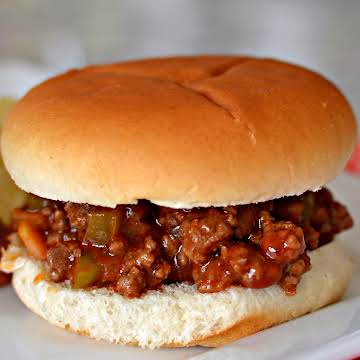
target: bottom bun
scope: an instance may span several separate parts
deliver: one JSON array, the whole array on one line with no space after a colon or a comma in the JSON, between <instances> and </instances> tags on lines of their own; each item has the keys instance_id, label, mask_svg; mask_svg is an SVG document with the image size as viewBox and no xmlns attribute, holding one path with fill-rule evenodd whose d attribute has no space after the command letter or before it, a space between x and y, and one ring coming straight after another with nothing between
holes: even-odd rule
<instances>
[{"instance_id":1,"label":"bottom bun","mask_svg":"<svg viewBox=\"0 0 360 360\"><path fill-rule=\"evenodd\" d=\"M349 282L353 267L352 261L337 242L333 242L310 253L313 269L302 277L296 296L286 296L279 286L274 286L264 289L250 289L239 287L233 287L221 292L210 294L202 294L196 291L194 286L185 284L169 285L160 291L148 291L142 298L129 299L105 289L85 290L75 290L64 284L56 284L42 278L42 264L28 258L22 258L21 266L14 266L13 285L20 299L33 311L51 323L68 330L100 340L122 344L137 345L150 348L190 346L199 345L212 347L221 345L272 326L316 310L341 298Z\"/></svg>"}]
</instances>

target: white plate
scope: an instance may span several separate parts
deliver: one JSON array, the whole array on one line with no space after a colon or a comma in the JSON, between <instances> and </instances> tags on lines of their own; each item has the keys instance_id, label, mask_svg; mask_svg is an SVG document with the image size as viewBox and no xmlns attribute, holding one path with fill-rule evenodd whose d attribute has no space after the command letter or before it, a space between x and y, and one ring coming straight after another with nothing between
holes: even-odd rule
<instances>
[{"instance_id":1,"label":"white plate","mask_svg":"<svg viewBox=\"0 0 360 360\"><path fill-rule=\"evenodd\" d=\"M0 289L0 358L21 360L58 359L76 360L141 359L189 359L194 357L198 359L252 359L350 359L360 354L360 269L357 267L350 287L344 299L340 302L314 313L253 335L221 348L217 349L192 348L188 349L175 349L148 351L135 348L106 344L78 336L52 326L27 310L15 296L10 287ZM331 185L337 198L344 202L349 208L354 218L357 223L354 228L344 234L341 240L356 258L360 258L360 179L343 175L336 180Z\"/></svg>"}]
</instances>

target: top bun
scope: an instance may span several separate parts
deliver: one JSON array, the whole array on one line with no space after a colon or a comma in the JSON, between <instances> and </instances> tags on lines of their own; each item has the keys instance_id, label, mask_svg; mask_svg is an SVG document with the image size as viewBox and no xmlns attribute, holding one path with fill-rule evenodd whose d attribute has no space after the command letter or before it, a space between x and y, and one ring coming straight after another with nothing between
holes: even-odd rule
<instances>
[{"instance_id":1,"label":"top bun","mask_svg":"<svg viewBox=\"0 0 360 360\"><path fill-rule=\"evenodd\" d=\"M50 199L113 207L119 204L135 203L139 199L147 199L157 204L172 207L218 206L253 203L290 195L298 195L307 190L316 190L335 176L342 169L354 146L356 138L356 125L351 107L338 89L322 76L298 66L275 60L228 56L197 56L143 60L74 70L48 80L31 90L13 109L4 126L2 137L2 150L6 166L17 185L26 191Z\"/></svg>"}]
</instances>

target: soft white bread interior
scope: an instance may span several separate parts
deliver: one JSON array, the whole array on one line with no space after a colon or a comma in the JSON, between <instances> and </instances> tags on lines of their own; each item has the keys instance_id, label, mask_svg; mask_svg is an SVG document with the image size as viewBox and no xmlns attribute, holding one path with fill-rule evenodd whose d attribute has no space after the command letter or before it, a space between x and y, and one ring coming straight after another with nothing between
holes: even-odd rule
<instances>
[{"instance_id":1,"label":"soft white bread interior","mask_svg":"<svg viewBox=\"0 0 360 360\"><path fill-rule=\"evenodd\" d=\"M42 264L18 253L19 249L9 248L2 261L2 269L14 272L13 285L20 299L33 311L51 323L63 328L94 338L122 344L129 344L152 348L165 346L170 347L199 345L206 346L218 346L269 327L318 309L341 298L349 282L353 267L352 260L344 251L339 243L335 241L310 253L312 270L304 275L295 296L287 296L277 285L264 289L249 289L238 287L233 287L225 291L211 294L201 294L192 286L184 284L166 286L160 291L149 291L141 298L129 299L103 289L87 290L74 290L63 284L56 284L43 278Z\"/></svg>"},{"instance_id":2,"label":"soft white bread interior","mask_svg":"<svg viewBox=\"0 0 360 360\"><path fill-rule=\"evenodd\" d=\"M307 190L317 190L342 170L356 142L356 122L350 106L345 98L333 84L318 74L298 66L275 60L238 57L214 56L196 57L164 58L90 67L60 75L37 86L15 105L4 125L2 137L2 150L6 167L18 186L24 190L49 199L113 207L119 204L134 203L139 199L147 199L157 204L181 208L253 203L290 195L298 195Z\"/></svg>"}]
</instances>

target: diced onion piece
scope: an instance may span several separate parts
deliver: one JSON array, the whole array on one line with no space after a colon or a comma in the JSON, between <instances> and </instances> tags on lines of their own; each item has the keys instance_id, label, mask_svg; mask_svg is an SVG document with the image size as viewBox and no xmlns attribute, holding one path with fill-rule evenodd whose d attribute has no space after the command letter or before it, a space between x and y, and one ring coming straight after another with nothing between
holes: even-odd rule
<instances>
[{"instance_id":1,"label":"diced onion piece","mask_svg":"<svg viewBox=\"0 0 360 360\"><path fill-rule=\"evenodd\" d=\"M100 267L95 261L93 257L89 254L85 254L77 258L75 264L73 278L73 288L78 289L84 288L90 286L95 283L100 273Z\"/></svg>"},{"instance_id":2,"label":"diced onion piece","mask_svg":"<svg viewBox=\"0 0 360 360\"><path fill-rule=\"evenodd\" d=\"M46 248L45 239L41 231L29 223L25 221L20 221L18 228L18 234L20 238L24 244L30 256L31 256L38 260L46 260Z\"/></svg>"}]
</instances>

